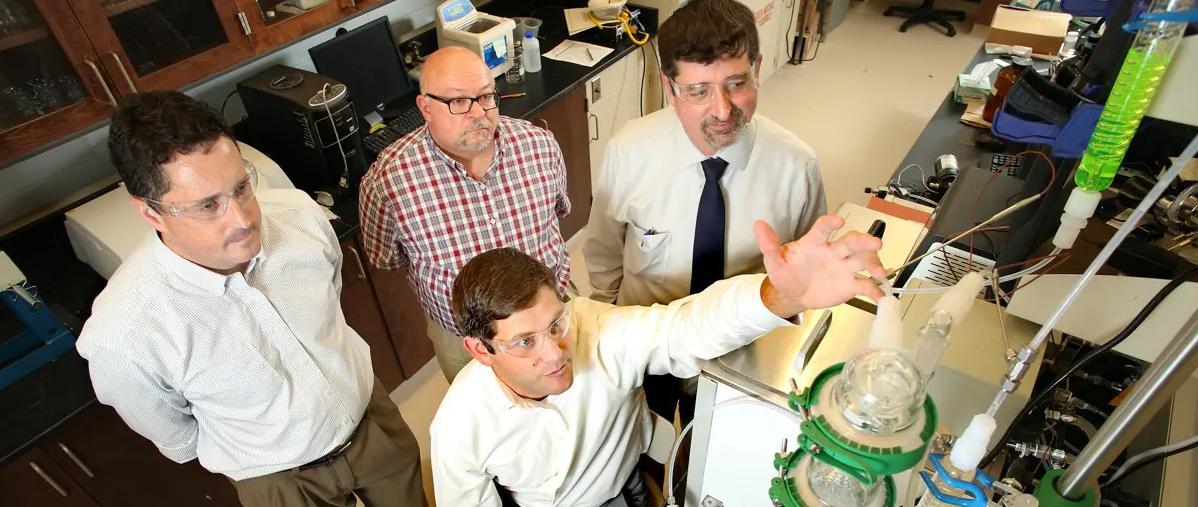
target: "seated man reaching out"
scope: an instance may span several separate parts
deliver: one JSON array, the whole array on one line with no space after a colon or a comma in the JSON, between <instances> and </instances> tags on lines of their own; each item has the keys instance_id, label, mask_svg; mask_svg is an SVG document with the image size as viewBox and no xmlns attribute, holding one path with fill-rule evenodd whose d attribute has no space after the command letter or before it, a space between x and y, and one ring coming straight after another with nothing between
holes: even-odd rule
<instances>
[{"instance_id":1,"label":"seated man reaching out","mask_svg":"<svg viewBox=\"0 0 1198 507\"><path fill-rule=\"evenodd\" d=\"M496 481L522 506L581 506L646 505L644 488L635 469L639 456L648 449L652 424L640 387L647 374L698 375L702 362L746 345L774 328L786 325L804 310L837 305L859 295L879 299L883 293L873 282L857 275L861 270L881 279L885 275L876 254L882 245L878 239L854 231L831 243L827 239L843 225L841 217L824 216L799 240L781 246L774 231L764 222L755 223L755 236L764 257L765 275L745 275L718 282L702 292L664 306L618 307L582 298L563 303L555 291L556 276L546 266L517 250L506 248L482 253L463 265L453 285L452 307L473 360L456 376L430 427L435 495L439 506L500 505Z\"/></svg>"}]
</instances>

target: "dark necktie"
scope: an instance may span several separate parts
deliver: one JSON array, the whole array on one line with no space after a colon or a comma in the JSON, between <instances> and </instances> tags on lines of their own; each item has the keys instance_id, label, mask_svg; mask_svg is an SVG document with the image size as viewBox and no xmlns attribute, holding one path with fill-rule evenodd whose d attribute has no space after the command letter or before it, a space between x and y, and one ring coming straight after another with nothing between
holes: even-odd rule
<instances>
[{"instance_id":1,"label":"dark necktie","mask_svg":"<svg viewBox=\"0 0 1198 507\"><path fill-rule=\"evenodd\" d=\"M705 178L705 182L699 202L694 239L690 293L694 294L700 292L713 283L724 278L725 243L726 229L726 214L724 196L719 181L729 162L719 158L709 158L701 162Z\"/></svg>"}]
</instances>

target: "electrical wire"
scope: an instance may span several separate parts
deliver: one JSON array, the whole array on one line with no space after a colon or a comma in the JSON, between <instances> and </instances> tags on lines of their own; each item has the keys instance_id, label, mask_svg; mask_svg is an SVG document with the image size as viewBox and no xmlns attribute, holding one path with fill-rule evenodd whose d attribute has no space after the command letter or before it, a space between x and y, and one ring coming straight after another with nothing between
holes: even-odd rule
<instances>
[{"instance_id":1,"label":"electrical wire","mask_svg":"<svg viewBox=\"0 0 1198 507\"><path fill-rule=\"evenodd\" d=\"M228 103L231 98L235 95L239 95L239 91L235 89L229 93L222 102L220 110L222 120L225 116L225 110Z\"/></svg>"},{"instance_id":2,"label":"electrical wire","mask_svg":"<svg viewBox=\"0 0 1198 507\"><path fill-rule=\"evenodd\" d=\"M594 16L593 12L588 12L588 17L590 21L600 28L614 28L617 26L622 26L625 32L633 43L638 46L642 46L649 41L650 35L647 31L640 31L643 35L638 39L636 35L638 32L630 23L631 15L627 9L622 9L620 13L614 19L610 20L601 21Z\"/></svg>"},{"instance_id":3,"label":"electrical wire","mask_svg":"<svg viewBox=\"0 0 1198 507\"><path fill-rule=\"evenodd\" d=\"M1174 278L1158 291L1129 323L1117 334L1102 345L1092 350L1076 361L1063 373L1050 382L1036 394L1031 397L1031 401L1019 412L992 449L981 461L983 468L993 461L1020 422L1039 408L1047 399L1051 397L1054 389L1064 382L1078 370L1098 356L1113 348L1128 338L1151 313L1178 287L1198 274L1198 268L1194 268Z\"/></svg>"},{"instance_id":4,"label":"electrical wire","mask_svg":"<svg viewBox=\"0 0 1198 507\"><path fill-rule=\"evenodd\" d=\"M924 189L930 192L933 191L926 185L927 175L923 168L918 163L910 163L902 169L900 171L892 182L899 186L905 186L902 181L904 175L906 171L913 167L919 170L921 177L920 182Z\"/></svg>"},{"instance_id":5,"label":"electrical wire","mask_svg":"<svg viewBox=\"0 0 1198 507\"><path fill-rule=\"evenodd\" d=\"M339 186L343 188L348 188L349 175L348 160L344 149L342 145L341 137L337 130L336 121L331 112L329 104L332 100L328 95L332 90L331 84L327 82L322 86L321 93L322 102L331 126L343 163L344 172L339 182Z\"/></svg>"},{"instance_id":6,"label":"electrical wire","mask_svg":"<svg viewBox=\"0 0 1198 507\"><path fill-rule=\"evenodd\" d=\"M1163 446L1147 450L1129 458L1111 476L1100 488L1106 488L1122 480L1144 466L1183 452L1198 448L1198 434L1184 440Z\"/></svg>"}]
</instances>

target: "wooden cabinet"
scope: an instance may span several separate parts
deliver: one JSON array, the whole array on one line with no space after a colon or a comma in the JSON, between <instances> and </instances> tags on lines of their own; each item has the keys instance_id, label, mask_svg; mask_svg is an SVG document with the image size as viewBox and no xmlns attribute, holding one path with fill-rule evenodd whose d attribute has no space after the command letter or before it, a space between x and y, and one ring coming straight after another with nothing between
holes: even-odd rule
<instances>
[{"instance_id":1,"label":"wooden cabinet","mask_svg":"<svg viewBox=\"0 0 1198 507\"><path fill-rule=\"evenodd\" d=\"M368 271L380 307L390 333L390 338L406 378L411 377L435 355L432 344L427 335L427 323L418 298L408 283L406 270L384 270L371 267Z\"/></svg>"},{"instance_id":2,"label":"wooden cabinet","mask_svg":"<svg viewBox=\"0 0 1198 507\"><path fill-rule=\"evenodd\" d=\"M0 494L5 506L18 507L99 507L97 503L76 483L41 449L35 447L0 467Z\"/></svg>"},{"instance_id":3,"label":"wooden cabinet","mask_svg":"<svg viewBox=\"0 0 1198 507\"><path fill-rule=\"evenodd\" d=\"M0 168L16 157L106 119L123 96L140 91L177 89L337 22L364 9L378 6L391 0L327 0L306 10L295 10L287 5L313 3L320 0L245 0L0 0Z\"/></svg>"},{"instance_id":4,"label":"wooden cabinet","mask_svg":"<svg viewBox=\"0 0 1198 507\"><path fill-rule=\"evenodd\" d=\"M356 239L352 238L343 241L341 246L343 255L341 304L347 324L359 334L370 346L373 369L375 374L389 392L395 389L406 377L391 337L387 321L384 317L371 280L366 269L366 264Z\"/></svg>"},{"instance_id":5,"label":"wooden cabinet","mask_svg":"<svg viewBox=\"0 0 1198 507\"><path fill-rule=\"evenodd\" d=\"M172 462L160 453L153 444L128 428L112 408L95 402L51 432L22 455L0 467L0 494L6 507L209 507L238 505L238 499L230 481L223 476L207 472L194 460L183 465Z\"/></svg>"},{"instance_id":6,"label":"wooden cabinet","mask_svg":"<svg viewBox=\"0 0 1198 507\"><path fill-rule=\"evenodd\" d=\"M110 114L116 103L116 98L103 69L103 62L70 12L67 0L0 0L0 163L30 149L102 120Z\"/></svg>"},{"instance_id":7,"label":"wooden cabinet","mask_svg":"<svg viewBox=\"0 0 1198 507\"><path fill-rule=\"evenodd\" d=\"M238 505L237 496L229 480L223 476L211 473L201 467L196 459L181 465L164 457L152 443L131 430L111 407L96 402L73 417L42 440L38 446L101 506L108 507L164 506L179 507L201 507Z\"/></svg>"},{"instance_id":8,"label":"wooden cabinet","mask_svg":"<svg viewBox=\"0 0 1198 507\"><path fill-rule=\"evenodd\" d=\"M235 0L71 0L71 9L98 54L114 87L123 94L155 89L175 89L241 61L253 53L250 37L242 28Z\"/></svg>"},{"instance_id":9,"label":"wooden cabinet","mask_svg":"<svg viewBox=\"0 0 1198 507\"><path fill-rule=\"evenodd\" d=\"M572 206L571 214L561 220L561 231L563 238L568 239L588 222L591 203L591 170L590 139L588 127L586 86L578 86L551 104L530 120L534 123L552 132L562 151L567 171L567 190Z\"/></svg>"},{"instance_id":10,"label":"wooden cabinet","mask_svg":"<svg viewBox=\"0 0 1198 507\"><path fill-rule=\"evenodd\" d=\"M306 0L298 2L294 0L237 0L240 11L246 13L248 25L252 33L255 47L259 51L269 49L291 42L306 34L323 28L345 17L368 7L381 3L380 0L327 0L318 4L318 0ZM302 9L297 5L312 5L306 9Z\"/></svg>"}]
</instances>

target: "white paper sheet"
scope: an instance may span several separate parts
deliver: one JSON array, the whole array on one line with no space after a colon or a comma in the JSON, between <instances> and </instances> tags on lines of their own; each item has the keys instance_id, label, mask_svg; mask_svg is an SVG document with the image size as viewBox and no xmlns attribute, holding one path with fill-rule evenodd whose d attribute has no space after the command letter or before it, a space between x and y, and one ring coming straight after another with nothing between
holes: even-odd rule
<instances>
[{"instance_id":1,"label":"white paper sheet","mask_svg":"<svg viewBox=\"0 0 1198 507\"><path fill-rule=\"evenodd\" d=\"M614 51L613 49L593 44L569 40L565 40L557 46L544 55L547 58L555 60L573 63L588 67L592 67L606 56Z\"/></svg>"}]
</instances>

